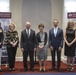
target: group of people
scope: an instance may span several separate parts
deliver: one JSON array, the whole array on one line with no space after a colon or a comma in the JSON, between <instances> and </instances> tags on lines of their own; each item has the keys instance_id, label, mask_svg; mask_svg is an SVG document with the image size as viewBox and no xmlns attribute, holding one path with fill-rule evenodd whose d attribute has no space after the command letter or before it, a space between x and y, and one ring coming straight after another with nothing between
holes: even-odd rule
<instances>
[{"instance_id":1,"label":"group of people","mask_svg":"<svg viewBox=\"0 0 76 75\"><path fill-rule=\"evenodd\" d=\"M67 61L68 65L67 70L72 71L74 70L74 63L75 49L76 43L75 45L76 39L76 32L74 26L75 25L73 21L69 20L71 21L68 21L66 30L65 31L64 33L63 31L60 27L59 29L59 25L58 27L59 23L57 19L56 18L53 22L54 27L50 30L49 31L49 41L48 46L49 44L49 48L51 51L52 62L52 66L49 70L51 71L55 69L56 68L58 69L56 70L61 71L60 67L61 65L61 54L63 46L63 41L65 41L65 44L64 53L67 57ZM31 24L28 20L25 25L26 28L21 32L20 46L23 56L23 61L24 71L27 71L28 70L27 59L29 54L30 62L30 70L33 71L34 71L34 51L38 52L37 53L37 55L39 62L39 70L40 72L44 71L44 72L46 71L46 67L47 53L48 49L47 44L48 39L47 32L44 31L44 25L42 23L38 25L39 30L40 31L36 34L34 30L31 29ZM6 32L6 36L4 42L6 44L8 56L9 71L15 71L15 58L17 49L19 42L18 32L15 30L15 26L14 23L10 23L9 28L10 29ZM0 49L1 49L3 41L3 31L1 27L0 28ZM57 53L57 66L56 66L55 61L55 53ZM1 64L1 51L0 53L0 66ZM2 72L2 70L0 67L0 72Z\"/></svg>"}]
</instances>

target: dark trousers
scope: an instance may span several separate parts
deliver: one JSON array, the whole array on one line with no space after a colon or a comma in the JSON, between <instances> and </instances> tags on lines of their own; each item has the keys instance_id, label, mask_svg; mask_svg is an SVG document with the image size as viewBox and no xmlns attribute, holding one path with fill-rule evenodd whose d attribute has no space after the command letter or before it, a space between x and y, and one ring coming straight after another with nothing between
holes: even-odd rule
<instances>
[{"instance_id":1,"label":"dark trousers","mask_svg":"<svg viewBox=\"0 0 76 75\"><path fill-rule=\"evenodd\" d=\"M10 46L12 47L7 47L8 58L9 68L14 68L15 64L15 59L17 48L18 47L14 47Z\"/></svg>"},{"instance_id":2,"label":"dark trousers","mask_svg":"<svg viewBox=\"0 0 76 75\"><path fill-rule=\"evenodd\" d=\"M28 48L28 50L23 52L23 64L24 68L28 68L27 63L27 58L29 54L30 62L30 68L33 68L34 66L34 50L29 50Z\"/></svg>"},{"instance_id":3,"label":"dark trousers","mask_svg":"<svg viewBox=\"0 0 76 75\"><path fill-rule=\"evenodd\" d=\"M55 67L55 53L57 53L57 68L60 68L61 62L61 51L58 51L58 49L53 49L55 50L51 51L52 61L52 67L56 68Z\"/></svg>"}]
</instances>

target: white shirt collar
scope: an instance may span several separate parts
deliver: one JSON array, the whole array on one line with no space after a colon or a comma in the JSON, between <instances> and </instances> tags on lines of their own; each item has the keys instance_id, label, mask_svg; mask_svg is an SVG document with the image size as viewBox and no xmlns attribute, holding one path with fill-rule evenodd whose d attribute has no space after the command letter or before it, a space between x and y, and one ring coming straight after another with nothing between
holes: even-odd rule
<instances>
[{"instance_id":1,"label":"white shirt collar","mask_svg":"<svg viewBox=\"0 0 76 75\"><path fill-rule=\"evenodd\" d=\"M58 29L58 27L54 27L54 29Z\"/></svg>"}]
</instances>

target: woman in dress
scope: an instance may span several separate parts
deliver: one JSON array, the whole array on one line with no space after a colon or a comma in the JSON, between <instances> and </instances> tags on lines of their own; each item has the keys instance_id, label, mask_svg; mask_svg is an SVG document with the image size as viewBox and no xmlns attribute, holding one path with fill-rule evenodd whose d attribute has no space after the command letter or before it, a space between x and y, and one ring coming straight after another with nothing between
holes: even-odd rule
<instances>
[{"instance_id":1,"label":"woman in dress","mask_svg":"<svg viewBox=\"0 0 76 75\"><path fill-rule=\"evenodd\" d=\"M64 51L66 56L67 56L68 67L67 70L72 71L74 70L74 61L75 51L75 47L76 37L76 33L74 29L74 22L70 20L67 25L67 26L66 30L64 34L65 46L65 51Z\"/></svg>"},{"instance_id":2,"label":"woman in dress","mask_svg":"<svg viewBox=\"0 0 76 75\"><path fill-rule=\"evenodd\" d=\"M15 66L14 68L15 64L15 58L18 45L19 41L18 33L15 29L14 31L15 28L15 25L12 23L10 23L9 28L10 29L6 32L5 43L7 47L8 59L9 67L9 71L15 71Z\"/></svg>"},{"instance_id":3,"label":"woman in dress","mask_svg":"<svg viewBox=\"0 0 76 75\"><path fill-rule=\"evenodd\" d=\"M0 72L4 71L1 69L1 61L2 51L1 50L3 42L4 35L3 34L3 30L1 26L1 22L0 25Z\"/></svg>"},{"instance_id":4,"label":"woman in dress","mask_svg":"<svg viewBox=\"0 0 76 75\"><path fill-rule=\"evenodd\" d=\"M37 48L38 46L37 50L37 54L39 62L40 69L38 70L41 71L46 71L45 67L46 65L47 53L46 45L47 41L47 33L43 31L44 29L44 25L42 24L41 23L38 27L40 31L38 32L36 36L37 40Z\"/></svg>"}]
</instances>

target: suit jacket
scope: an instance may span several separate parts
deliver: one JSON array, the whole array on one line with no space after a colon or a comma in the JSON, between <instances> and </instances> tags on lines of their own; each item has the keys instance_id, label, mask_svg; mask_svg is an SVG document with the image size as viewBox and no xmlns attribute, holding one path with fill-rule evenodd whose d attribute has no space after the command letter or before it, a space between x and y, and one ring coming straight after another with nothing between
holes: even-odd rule
<instances>
[{"instance_id":1,"label":"suit jacket","mask_svg":"<svg viewBox=\"0 0 76 75\"><path fill-rule=\"evenodd\" d=\"M37 44L37 46L40 42L41 44L41 40L39 32L38 32L36 36ZM45 33L44 44L45 46L47 42L47 34L48 33L44 32Z\"/></svg>"},{"instance_id":2,"label":"suit jacket","mask_svg":"<svg viewBox=\"0 0 76 75\"><path fill-rule=\"evenodd\" d=\"M1 27L0 30L2 30L2 32L0 32L0 43L1 41L0 49L2 47L3 41L4 40L3 29Z\"/></svg>"},{"instance_id":3,"label":"suit jacket","mask_svg":"<svg viewBox=\"0 0 76 75\"><path fill-rule=\"evenodd\" d=\"M54 28L52 28L49 32L49 47L53 46L51 47L58 49L60 46L62 49L63 45L63 30L59 28L58 29L56 37L55 38L54 32Z\"/></svg>"},{"instance_id":4,"label":"suit jacket","mask_svg":"<svg viewBox=\"0 0 76 75\"><path fill-rule=\"evenodd\" d=\"M29 49L29 50L33 50L36 46L36 42L35 31L31 29L30 32L30 34L29 39L26 31L26 29L22 31L21 34L21 38L20 47L25 49L23 50L26 51Z\"/></svg>"}]
</instances>

